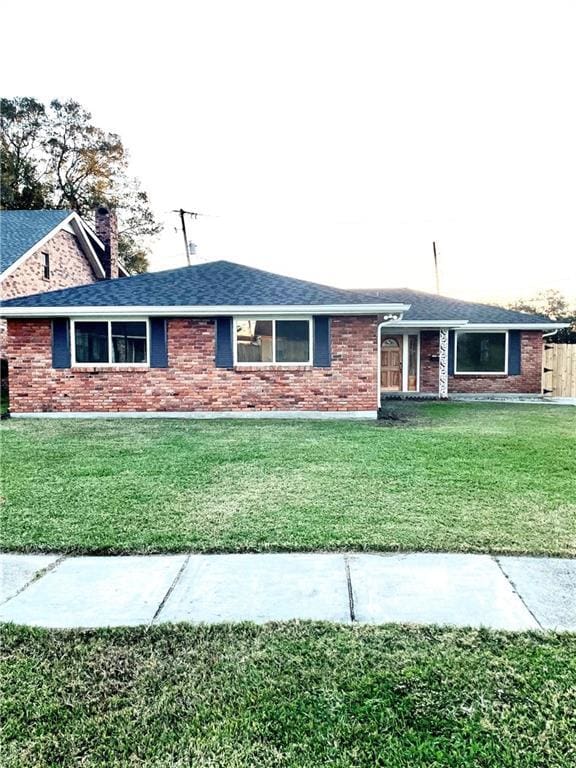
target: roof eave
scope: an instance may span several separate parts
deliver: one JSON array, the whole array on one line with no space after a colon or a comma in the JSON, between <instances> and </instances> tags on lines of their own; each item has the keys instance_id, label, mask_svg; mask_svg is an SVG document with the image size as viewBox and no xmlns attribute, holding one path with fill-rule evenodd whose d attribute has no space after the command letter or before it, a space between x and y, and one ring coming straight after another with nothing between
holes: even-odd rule
<instances>
[{"instance_id":1,"label":"roof eave","mask_svg":"<svg viewBox=\"0 0 576 768\"><path fill-rule=\"evenodd\" d=\"M369 304L331 305L224 305L202 306L189 305L177 306L141 305L119 306L13 306L0 308L0 317L25 318L41 318L71 316L96 316L100 315L123 316L139 315L168 317L199 316L213 316L248 315L252 316L275 315L300 315L304 314L329 315L372 315L407 312L411 305L403 304Z\"/></svg>"},{"instance_id":2,"label":"roof eave","mask_svg":"<svg viewBox=\"0 0 576 768\"><path fill-rule=\"evenodd\" d=\"M432 320L428 321L424 320L401 320L394 323L395 327L404 328L439 329L452 328L456 328L469 325L469 321L464 319L459 319L455 320Z\"/></svg>"},{"instance_id":3,"label":"roof eave","mask_svg":"<svg viewBox=\"0 0 576 768\"><path fill-rule=\"evenodd\" d=\"M559 329L570 327L570 323L561 323L553 322L538 321L534 322L527 322L521 323L517 322L479 323L468 323L467 328L471 330L536 330Z\"/></svg>"}]
</instances>

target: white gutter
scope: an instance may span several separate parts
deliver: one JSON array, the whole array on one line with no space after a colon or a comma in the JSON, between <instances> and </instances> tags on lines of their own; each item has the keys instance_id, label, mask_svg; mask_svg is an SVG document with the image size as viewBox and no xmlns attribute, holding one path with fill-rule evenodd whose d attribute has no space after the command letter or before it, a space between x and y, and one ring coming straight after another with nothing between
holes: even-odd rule
<instances>
[{"instance_id":1,"label":"white gutter","mask_svg":"<svg viewBox=\"0 0 576 768\"><path fill-rule=\"evenodd\" d=\"M436 321L414 320L402 320L394 324L397 328L416 328L428 330L428 329L453 328L458 328L464 326L471 327L468 320L456 320Z\"/></svg>"},{"instance_id":2,"label":"white gutter","mask_svg":"<svg viewBox=\"0 0 576 768\"><path fill-rule=\"evenodd\" d=\"M13 306L0 308L0 317L27 318L33 317L42 318L55 317L108 315L121 316L143 315L148 317L159 316L167 317L248 315L252 317L282 314L287 315L315 314L320 315L370 315L386 313L402 313L409 309L411 305L401 304L344 304L331 305L324 304L320 305L223 305L201 306L182 305L174 306L143 305L117 306L112 305L106 306Z\"/></svg>"},{"instance_id":3,"label":"white gutter","mask_svg":"<svg viewBox=\"0 0 576 768\"><path fill-rule=\"evenodd\" d=\"M477 330L543 330L549 328L559 329L569 327L569 323L557 323L551 322L547 323L543 322L537 323L530 323L485 323L480 324L474 323L469 323L466 329Z\"/></svg>"}]
</instances>

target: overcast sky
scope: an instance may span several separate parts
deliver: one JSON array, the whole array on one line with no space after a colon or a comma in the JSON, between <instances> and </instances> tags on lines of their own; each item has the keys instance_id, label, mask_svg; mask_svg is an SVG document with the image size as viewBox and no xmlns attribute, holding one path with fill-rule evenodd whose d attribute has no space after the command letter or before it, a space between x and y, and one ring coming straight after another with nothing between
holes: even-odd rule
<instances>
[{"instance_id":1,"label":"overcast sky","mask_svg":"<svg viewBox=\"0 0 576 768\"><path fill-rule=\"evenodd\" d=\"M280 2L227 1L139 3L30 0L3 6L3 29L26 32L3 36L3 96L32 95L42 100L75 98L92 112L96 125L119 133L131 154L131 169L140 179L166 229L153 248L153 270L186 264L174 207L208 214L189 224L190 239L198 245L195 260L227 259L304 278L348 287L410 287L434 291L432 240L438 240L441 292L471 299L510 299L555 286L576 300L576 1L549 0L345 2L315 0Z\"/></svg>"}]
</instances>

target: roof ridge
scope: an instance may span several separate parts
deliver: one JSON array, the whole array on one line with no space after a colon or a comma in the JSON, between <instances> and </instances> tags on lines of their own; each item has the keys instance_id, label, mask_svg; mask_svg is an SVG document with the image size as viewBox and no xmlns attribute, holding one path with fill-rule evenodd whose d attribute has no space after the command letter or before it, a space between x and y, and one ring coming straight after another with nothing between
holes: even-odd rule
<instances>
[{"instance_id":1,"label":"roof ridge","mask_svg":"<svg viewBox=\"0 0 576 768\"><path fill-rule=\"evenodd\" d=\"M222 263L247 270L253 272L258 272L275 278L280 277L310 286L339 292L345 295L350 295L356 292L348 288L341 288L325 283L321 283L291 276L277 272L273 272L256 267L252 267L244 264L224 259L213 262L209 262L206 264ZM370 299L370 292L365 296Z\"/></svg>"}]
</instances>

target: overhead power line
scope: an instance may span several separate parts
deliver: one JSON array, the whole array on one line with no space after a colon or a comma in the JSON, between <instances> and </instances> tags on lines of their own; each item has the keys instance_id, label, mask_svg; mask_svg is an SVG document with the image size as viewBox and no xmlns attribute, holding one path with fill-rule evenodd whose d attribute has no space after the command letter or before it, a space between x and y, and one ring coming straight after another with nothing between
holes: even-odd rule
<instances>
[{"instance_id":1,"label":"overhead power line","mask_svg":"<svg viewBox=\"0 0 576 768\"><path fill-rule=\"evenodd\" d=\"M174 209L172 212L179 214L181 225L182 232L184 240L185 249L185 253L188 265L192 264L191 263L190 256L190 248L188 239L187 235L185 217L187 215L194 219L204 215L198 212L187 211L181 208L179 209Z\"/></svg>"}]
</instances>

